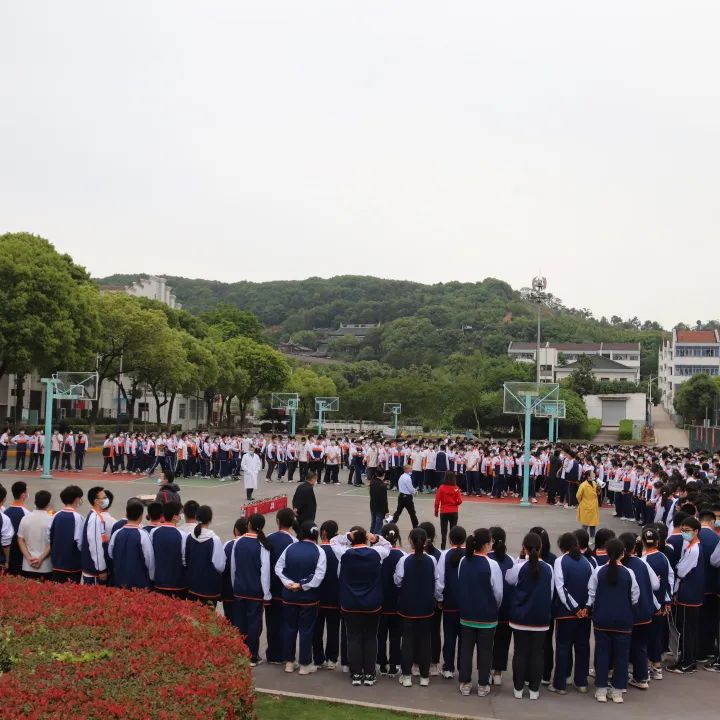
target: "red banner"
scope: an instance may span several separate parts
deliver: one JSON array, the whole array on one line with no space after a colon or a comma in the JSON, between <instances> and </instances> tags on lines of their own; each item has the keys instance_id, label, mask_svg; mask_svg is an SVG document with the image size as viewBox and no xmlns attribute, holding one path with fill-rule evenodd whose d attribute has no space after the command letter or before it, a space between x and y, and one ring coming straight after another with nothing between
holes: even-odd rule
<instances>
[{"instance_id":1,"label":"red banner","mask_svg":"<svg viewBox=\"0 0 720 720\"><path fill-rule=\"evenodd\" d=\"M254 514L261 514L265 515L270 513L274 513L281 509L286 508L288 504L288 500L286 495L275 496L275 497L258 500L248 504L241 506L240 510L241 516L248 518Z\"/></svg>"}]
</instances>

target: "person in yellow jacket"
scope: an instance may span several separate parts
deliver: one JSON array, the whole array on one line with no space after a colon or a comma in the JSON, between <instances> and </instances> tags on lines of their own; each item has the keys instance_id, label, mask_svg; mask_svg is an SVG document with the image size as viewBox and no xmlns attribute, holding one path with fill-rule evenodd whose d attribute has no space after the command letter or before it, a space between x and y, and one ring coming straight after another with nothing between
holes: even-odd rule
<instances>
[{"instance_id":1,"label":"person in yellow jacket","mask_svg":"<svg viewBox=\"0 0 720 720\"><path fill-rule=\"evenodd\" d=\"M581 483L577 492L577 520L589 534L591 545L594 541L595 531L599 523L599 498L600 488L595 479L595 474L593 470L588 470L583 474Z\"/></svg>"}]
</instances>

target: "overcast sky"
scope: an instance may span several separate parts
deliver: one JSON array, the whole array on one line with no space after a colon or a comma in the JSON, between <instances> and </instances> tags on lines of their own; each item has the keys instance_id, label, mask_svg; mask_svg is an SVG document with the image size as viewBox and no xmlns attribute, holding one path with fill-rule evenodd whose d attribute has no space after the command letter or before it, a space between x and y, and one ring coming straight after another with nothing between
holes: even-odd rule
<instances>
[{"instance_id":1,"label":"overcast sky","mask_svg":"<svg viewBox=\"0 0 720 720\"><path fill-rule=\"evenodd\" d=\"M533 0L508 2L397 0L164 0L7 2L0 3L0 231L29 231L45 236L98 276L119 272L163 273L228 281L288 279L355 273L430 282L498 277L519 288L541 269L552 292L567 304L600 314L658 320L666 325L720 316L717 303L720 260L720 5L715 1L554 2Z\"/></svg>"}]
</instances>

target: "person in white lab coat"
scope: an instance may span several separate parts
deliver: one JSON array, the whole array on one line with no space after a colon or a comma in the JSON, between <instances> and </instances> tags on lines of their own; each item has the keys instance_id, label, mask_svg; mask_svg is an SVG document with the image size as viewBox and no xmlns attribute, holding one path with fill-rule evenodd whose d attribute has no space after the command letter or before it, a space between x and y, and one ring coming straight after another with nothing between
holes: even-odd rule
<instances>
[{"instance_id":1,"label":"person in white lab coat","mask_svg":"<svg viewBox=\"0 0 720 720\"><path fill-rule=\"evenodd\" d=\"M248 501L252 500L253 491L258 487L258 478L262 465L261 460L255 451L255 447L251 446L248 452L245 453L242 459L241 468L243 472L244 484Z\"/></svg>"}]
</instances>

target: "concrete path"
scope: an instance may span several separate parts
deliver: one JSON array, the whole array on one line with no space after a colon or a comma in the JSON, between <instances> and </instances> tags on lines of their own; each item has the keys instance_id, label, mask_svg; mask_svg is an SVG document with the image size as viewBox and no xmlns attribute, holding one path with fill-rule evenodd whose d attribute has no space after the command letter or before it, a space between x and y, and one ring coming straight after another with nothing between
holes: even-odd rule
<instances>
[{"instance_id":1,"label":"concrete path","mask_svg":"<svg viewBox=\"0 0 720 720\"><path fill-rule=\"evenodd\" d=\"M687 448L689 445L688 432L676 426L671 417L661 405L653 406L651 411L653 424L655 429L656 446L666 446L670 445L681 448Z\"/></svg>"},{"instance_id":2,"label":"concrete path","mask_svg":"<svg viewBox=\"0 0 720 720\"><path fill-rule=\"evenodd\" d=\"M618 427L602 426L592 442L596 444L607 445L613 445L618 443Z\"/></svg>"}]
</instances>

